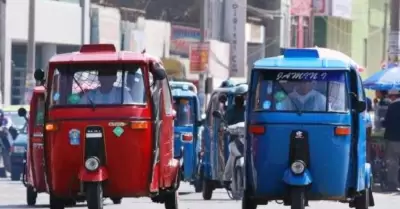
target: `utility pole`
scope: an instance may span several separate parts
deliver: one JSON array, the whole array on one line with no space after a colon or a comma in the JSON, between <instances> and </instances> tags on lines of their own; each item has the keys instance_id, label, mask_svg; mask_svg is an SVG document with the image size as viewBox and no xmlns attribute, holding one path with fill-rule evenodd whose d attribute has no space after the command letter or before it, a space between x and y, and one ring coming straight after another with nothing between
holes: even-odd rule
<instances>
[{"instance_id":1,"label":"utility pole","mask_svg":"<svg viewBox=\"0 0 400 209\"><path fill-rule=\"evenodd\" d=\"M206 12L205 5L206 7L205 1L207 0L199 0L200 2L200 43L202 46L205 42L205 37L206 27L205 23L206 17ZM205 90L206 82L206 72L203 72L199 74L199 84L198 82L199 90L199 96L201 100L201 113L204 113L206 104L205 105L206 99L206 94ZM200 56L201 58L204 56Z\"/></svg>"},{"instance_id":2,"label":"utility pole","mask_svg":"<svg viewBox=\"0 0 400 209\"><path fill-rule=\"evenodd\" d=\"M315 25L314 27L315 15L315 0L311 0L310 11L309 21L308 26L309 30L308 35L308 42L309 46L307 47L314 47L314 31Z\"/></svg>"},{"instance_id":3,"label":"utility pole","mask_svg":"<svg viewBox=\"0 0 400 209\"><path fill-rule=\"evenodd\" d=\"M90 10L90 0L81 0L81 45L90 43L90 39L89 35L90 31L90 20L89 16Z\"/></svg>"},{"instance_id":4,"label":"utility pole","mask_svg":"<svg viewBox=\"0 0 400 209\"><path fill-rule=\"evenodd\" d=\"M389 55L392 55L392 59L390 61L394 62L398 61L399 57L400 49L399 45L400 33L399 29L400 27L400 14L399 10L400 4L400 0L391 0L391 7L390 24L390 28L389 49Z\"/></svg>"},{"instance_id":5,"label":"utility pole","mask_svg":"<svg viewBox=\"0 0 400 209\"><path fill-rule=\"evenodd\" d=\"M28 94L30 94L33 89L35 85L35 82L33 82L33 77L35 69L36 48L35 33L35 25L36 19L35 21L36 15L35 16L36 10L36 0L29 0L28 27L28 32L27 53L27 67L26 72L25 93L25 102L30 99Z\"/></svg>"},{"instance_id":6,"label":"utility pole","mask_svg":"<svg viewBox=\"0 0 400 209\"><path fill-rule=\"evenodd\" d=\"M265 46L265 56L268 57L276 56L280 55L280 31L281 23L280 25L281 18L279 17L274 16L273 18L264 18L265 25L265 40L264 38ZM280 11L281 9L281 0L270 0L266 1L266 0L264 2L265 10L274 11Z\"/></svg>"},{"instance_id":7,"label":"utility pole","mask_svg":"<svg viewBox=\"0 0 400 209\"><path fill-rule=\"evenodd\" d=\"M0 105L4 105L4 92L5 86L4 88L5 61L6 35L6 0L0 0Z\"/></svg>"}]
</instances>

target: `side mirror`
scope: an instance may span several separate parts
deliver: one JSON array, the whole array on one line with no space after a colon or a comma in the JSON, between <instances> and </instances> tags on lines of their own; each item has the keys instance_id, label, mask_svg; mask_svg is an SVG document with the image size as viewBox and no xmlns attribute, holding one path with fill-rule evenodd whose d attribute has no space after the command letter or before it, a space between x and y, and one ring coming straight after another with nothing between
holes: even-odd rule
<instances>
[{"instance_id":1,"label":"side mirror","mask_svg":"<svg viewBox=\"0 0 400 209\"><path fill-rule=\"evenodd\" d=\"M217 110L216 110L212 112L213 117L217 118L222 119L223 117L221 112Z\"/></svg>"},{"instance_id":2,"label":"side mirror","mask_svg":"<svg viewBox=\"0 0 400 209\"><path fill-rule=\"evenodd\" d=\"M19 117L23 117L26 118L27 116L27 110L24 108L22 107L18 109L18 113Z\"/></svg>"},{"instance_id":3,"label":"side mirror","mask_svg":"<svg viewBox=\"0 0 400 209\"><path fill-rule=\"evenodd\" d=\"M36 69L34 73L34 77L36 81L42 82L44 80L45 74L43 70L41 69Z\"/></svg>"},{"instance_id":4,"label":"side mirror","mask_svg":"<svg viewBox=\"0 0 400 209\"><path fill-rule=\"evenodd\" d=\"M152 73L155 80L162 80L166 78L167 76L167 74L163 66L159 63L153 63L152 69Z\"/></svg>"},{"instance_id":5,"label":"side mirror","mask_svg":"<svg viewBox=\"0 0 400 209\"><path fill-rule=\"evenodd\" d=\"M366 102L364 101L358 101L357 106L357 111L359 112L363 112L367 109L366 104Z\"/></svg>"}]
</instances>

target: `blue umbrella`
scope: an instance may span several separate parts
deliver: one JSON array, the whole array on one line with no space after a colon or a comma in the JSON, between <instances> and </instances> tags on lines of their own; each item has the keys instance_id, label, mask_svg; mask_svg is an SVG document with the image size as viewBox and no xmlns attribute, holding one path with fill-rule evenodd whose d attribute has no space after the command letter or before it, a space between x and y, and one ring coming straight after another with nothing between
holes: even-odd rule
<instances>
[{"instance_id":1,"label":"blue umbrella","mask_svg":"<svg viewBox=\"0 0 400 209\"><path fill-rule=\"evenodd\" d=\"M365 88L371 89L374 90L400 90L400 67L394 67L389 69L380 71L376 73L367 79L363 82Z\"/></svg>"}]
</instances>

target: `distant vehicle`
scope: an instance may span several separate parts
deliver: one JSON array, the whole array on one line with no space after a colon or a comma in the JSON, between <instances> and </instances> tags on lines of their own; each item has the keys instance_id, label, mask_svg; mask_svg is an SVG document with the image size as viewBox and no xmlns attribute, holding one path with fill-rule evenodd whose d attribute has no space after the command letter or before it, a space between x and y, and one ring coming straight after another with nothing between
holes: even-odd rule
<instances>
[{"instance_id":1,"label":"distant vehicle","mask_svg":"<svg viewBox=\"0 0 400 209\"><path fill-rule=\"evenodd\" d=\"M28 137L26 131L24 132L20 132L14 141L12 145L10 154L11 164L11 180L14 181L18 181L21 179L21 175L23 171L24 167L25 154L27 149L27 144L28 140L27 139Z\"/></svg>"},{"instance_id":2,"label":"distant vehicle","mask_svg":"<svg viewBox=\"0 0 400 209\"><path fill-rule=\"evenodd\" d=\"M2 109L4 113L4 116L11 119L12 123L16 129L23 129L26 123L25 119L18 116L18 109L22 107L26 109L29 113L29 105L9 105L11 106L7 106Z\"/></svg>"}]
</instances>

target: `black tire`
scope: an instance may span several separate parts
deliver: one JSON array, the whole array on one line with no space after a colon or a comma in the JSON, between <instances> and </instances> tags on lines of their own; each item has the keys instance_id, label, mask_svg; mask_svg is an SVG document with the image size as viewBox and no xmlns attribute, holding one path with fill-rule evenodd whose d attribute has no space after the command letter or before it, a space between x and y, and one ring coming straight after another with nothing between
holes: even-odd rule
<instances>
[{"instance_id":1,"label":"black tire","mask_svg":"<svg viewBox=\"0 0 400 209\"><path fill-rule=\"evenodd\" d=\"M6 171L5 167L1 167L0 170L0 178L7 178Z\"/></svg>"},{"instance_id":2,"label":"black tire","mask_svg":"<svg viewBox=\"0 0 400 209\"><path fill-rule=\"evenodd\" d=\"M37 193L32 186L27 186L26 189L26 197L27 205L30 206L34 206L36 204L37 194Z\"/></svg>"},{"instance_id":3,"label":"black tire","mask_svg":"<svg viewBox=\"0 0 400 209\"><path fill-rule=\"evenodd\" d=\"M121 204L122 200L122 198L109 198L112 200L113 204Z\"/></svg>"},{"instance_id":4,"label":"black tire","mask_svg":"<svg viewBox=\"0 0 400 209\"><path fill-rule=\"evenodd\" d=\"M21 179L21 172L19 168L13 167L12 166L11 173L11 180L14 181L20 181Z\"/></svg>"},{"instance_id":5,"label":"black tire","mask_svg":"<svg viewBox=\"0 0 400 209\"><path fill-rule=\"evenodd\" d=\"M63 199L61 198L56 197L56 196L51 194L50 197L50 209L63 209L65 208L65 204Z\"/></svg>"},{"instance_id":6,"label":"black tire","mask_svg":"<svg viewBox=\"0 0 400 209\"><path fill-rule=\"evenodd\" d=\"M354 203L355 209L368 209L369 207L369 202L370 204L369 197L369 193L370 195L369 189L367 189L363 191L360 196L359 196L354 199Z\"/></svg>"},{"instance_id":7,"label":"black tire","mask_svg":"<svg viewBox=\"0 0 400 209\"><path fill-rule=\"evenodd\" d=\"M257 204L252 200L250 195L248 191L246 189L243 194L242 203L242 209L257 209Z\"/></svg>"},{"instance_id":8,"label":"black tire","mask_svg":"<svg viewBox=\"0 0 400 209\"><path fill-rule=\"evenodd\" d=\"M165 199L164 206L165 204L165 209L179 209L178 196L178 192L176 191L174 192L172 192L165 194Z\"/></svg>"},{"instance_id":9,"label":"black tire","mask_svg":"<svg viewBox=\"0 0 400 209\"><path fill-rule=\"evenodd\" d=\"M204 179L203 180L203 185L202 196L204 200L211 200L214 188L213 187L213 186L210 181L208 181Z\"/></svg>"},{"instance_id":10,"label":"black tire","mask_svg":"<svg viewBox=\"0 0 400 209\"><path fill-rule=\"evenodd\" d=\"M291 190L291 209L305 209L306 203L305 189L302 187L292 187Z\"/></svg>"},{"instance_id":11,"label":"black tire","mask_svg":"<svg viewBox=\"0 0 400 209\"><path fill-rule=\"evenodd\" d=\"M204 176L203 172L203 168L201 166L197 179L196 178L194 183L195 191L197 193L199 193L203 191L203 176Z\"/></svg>"},{"instance_id":12,"label":"black tire","mask_svg":"<svg viewBox=\"0 0 400 209\"><path fill-rule=\"evenodd\" d=\"M76 206L77 203L75 199L68 199L64 201L64 205L67 207L71 207Z\"/></svg>"},{"instance_id":13,"label":"black tire","mask_svg":"<svg viewBox=\"0 0 400 209\"><path fill-rule=\"evenodd\" d=\"M88 208L89 209L103 209L103 192L102 183L98 182L91 182L86 184L86 197Z\"/></svg>"}]
</instances>

